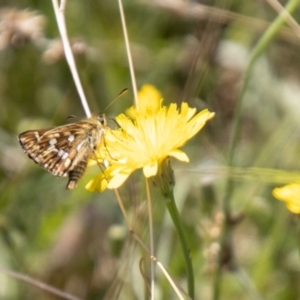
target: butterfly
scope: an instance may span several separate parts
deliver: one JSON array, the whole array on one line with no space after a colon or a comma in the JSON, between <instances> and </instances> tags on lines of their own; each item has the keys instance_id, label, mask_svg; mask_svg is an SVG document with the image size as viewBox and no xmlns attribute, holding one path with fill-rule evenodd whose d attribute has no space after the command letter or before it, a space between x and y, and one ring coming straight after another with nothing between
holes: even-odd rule
<instances>
[{"instance_id":1,"label":"butterfly","mask_svg":"<svg viewBox=\"0 0 300 300\"><path fill-rule=\"evenodd\" d=\"M98 145L104 141L104 134L107 127L107 121L104 114L98 114L98 115L76 122L52 128L25 131L18 136L19 141L25 153L36 163L55 176L63 177L68 176L69 178L66 188L71 189L75 188L79 179L82 177L86 169L88 160L94 153Z\"/></svg>"}]
</instances>

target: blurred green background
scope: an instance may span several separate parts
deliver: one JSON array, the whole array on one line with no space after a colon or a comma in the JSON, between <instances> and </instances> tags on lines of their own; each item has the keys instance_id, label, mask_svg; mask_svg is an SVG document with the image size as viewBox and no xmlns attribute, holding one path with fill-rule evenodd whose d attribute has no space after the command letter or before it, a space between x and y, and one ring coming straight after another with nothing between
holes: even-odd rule
<instances>
[{"instance_id":1,"label":"blurred green background","mask_svg":"<svg viewBox=\"0 0 300 300\"><path fill-rule=\"evenodd\" d=\"M231 228L232 239L222 265L222 281L219 299L300 299L300 271L297 230L299 220L286 210L285 206L271 196L272 188L288 181L284 175L275 178L267 169L298 171L299 167L300 79L299 38L287 25L283 28L256 63L243 102L240 134L233 164L241 169L227 168L226 163L235 107L249 59L254 46L278 14L264 1L128 1L124 0L124 6L138 87L148 83L153 84L163 93L165 103L185 101L199 110L207 108L217 114L200 133L183 148L191 159L189 164L173 162L176 178L175 196L181 213L195 272L196 299L214 299L217 269L217 256L220 250L219 240L224 218L222 203L227 172L231 171L236 184L231 200L231 210L234 221ZM147 293L138 263L145 254L130 239L116 200L112 191L90 194L84 187L88 180L100 170L96 167L90 169L74 191L65 191L66 179L54 177L29 160L18 143L17 136L23 131L65 124L70 114L84 119L84 113L61 48L51 1L12 1L0 1L0 269L0 299L61 299L7 275L2 268L11 269L40 280L83 299L147 299ZM129 91L104 112L112 119L131 105L133 97L117 1L68 1L66 10L67 28L76 58L78 70L92 111L96 113L103 111L125 87ZM180 247L163 202L154 196L154 225L156 254L178 284L186 288L185 268ZM121 195L135 230L148 245L148 231L144 180L141 173L136 172L121 189ZM178 299L159 270L157 280L157 299ZM292 16L299 22L300 9ZM261 171L251 171L249 167L260 167Z\"/></svg>"}]
</instances>

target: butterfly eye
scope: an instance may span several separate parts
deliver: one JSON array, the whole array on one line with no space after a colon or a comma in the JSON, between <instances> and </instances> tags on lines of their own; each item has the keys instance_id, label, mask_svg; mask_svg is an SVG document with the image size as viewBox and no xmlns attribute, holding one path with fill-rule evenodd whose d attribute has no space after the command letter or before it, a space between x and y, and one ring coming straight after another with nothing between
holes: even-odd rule
<instances>
[{"instance_id":1,"label":"butterfly eye","mask_svg":"<svg viewBox=\"0 0 300 300\"><path fill-rule=\"evenodd\" d=\"M102 124L103 125L105 125L106 121L104 116L103 115L99 115L98 118L98 122Z\"/></svg>"}]
</instances>

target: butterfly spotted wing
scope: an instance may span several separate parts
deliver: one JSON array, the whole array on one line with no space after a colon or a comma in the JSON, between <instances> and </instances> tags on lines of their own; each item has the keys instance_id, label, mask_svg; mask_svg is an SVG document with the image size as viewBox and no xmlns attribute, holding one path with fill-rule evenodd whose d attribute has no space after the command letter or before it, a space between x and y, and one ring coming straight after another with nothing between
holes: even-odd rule
<instances>
[{"instance_id":1,"label":"butterfly spotted wing","mask_svg":"<svg viewBox=\"0 0 300 300\"><path fill-rule=\"evenodd\" d=\"M104 133L107 126L107 122L104 113L97 116L93 117L78 122L51 128L38 130L31 130L24 132L19 135L19 141L25 153L33 160L53 175L62 177L67 175L69 179L66 189L71 189L75 188L78 181L84 173L86 168L88 159L92 156L97 145L102 142Z\"/></svg>"}]
</instances>

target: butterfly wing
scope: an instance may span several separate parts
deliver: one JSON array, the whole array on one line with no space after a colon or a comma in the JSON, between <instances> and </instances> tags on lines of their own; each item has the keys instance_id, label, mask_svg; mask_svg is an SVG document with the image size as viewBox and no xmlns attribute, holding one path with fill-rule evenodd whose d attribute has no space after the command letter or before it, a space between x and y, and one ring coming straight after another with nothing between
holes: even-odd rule
<instances>
[{"instance_id":1,"label":"butterfly wing","mask_svg":"<svg viewBox=\"0 0 300 300\"><path fill-rule=\"evenodd\" d=\"M78 181L82 176L86 168L88 159L93 153L97 145L103 138L104 131L107 127L107 122L104 113L78 122L51 128L38 130L32 130L19 134L19 141L25 153L38 164L55 176L69 176L69 180L67 185L67 189L71 189L75 188Z\"/></svg>"},{"instance_id":2,"label":"butterfly wing","mask_svg":"<svg viewBox=\"0 0 300 300\"><path fill-rule=\"evenodd\" d=\"M19 141L25 153L33 160L49 172L56 176L66 176L76 165L80 161L84 159L86 160L93 150L89 144L89 133L92 129L89 123L84 126L78 126L79 123L73 123L71 124L65 125L58 127L39 130L33 130L27 131L19 135Z\"/></svg>"}]
</instances>

